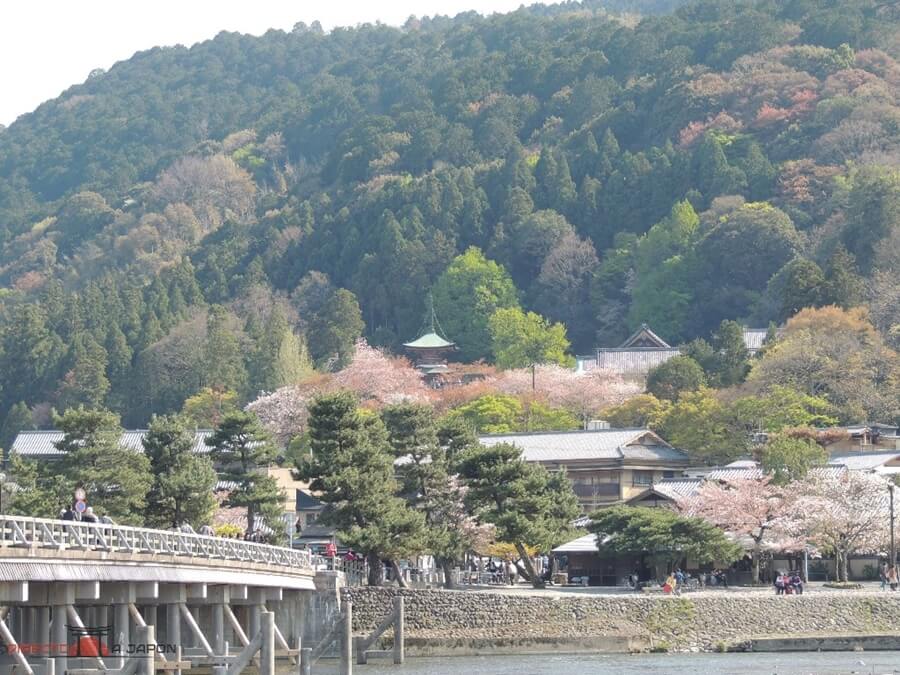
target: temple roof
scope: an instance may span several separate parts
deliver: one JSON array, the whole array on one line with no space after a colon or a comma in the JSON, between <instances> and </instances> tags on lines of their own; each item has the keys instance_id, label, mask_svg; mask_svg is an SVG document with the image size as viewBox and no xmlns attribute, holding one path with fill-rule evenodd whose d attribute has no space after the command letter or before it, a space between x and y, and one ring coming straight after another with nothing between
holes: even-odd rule
<instances>
[{"instance_id":1,"label":"temple roof","mask_svg":"<svg viewBox=\"0 0 900 675\"><path fill-rule=\"evenodd\" d=\"M412 348L428 348L432 349L439 348L447 348L455 346L455 343L446 340L436 333L434 332L430 332L421 336L415 340L409 343L404 343L403 347Z\"/></svg>"},{"instance_id":2,"label":"temple roof","mask_svg":"<svg viewBox=\"0 0 900 675\"><path fill-rule=\"evenodd\" d=\"M639 348L644 348L671 349L671 346L649 328L647 324L642 324L640 328L627 339L618 349Z\"/></svg>"}]
</instances>

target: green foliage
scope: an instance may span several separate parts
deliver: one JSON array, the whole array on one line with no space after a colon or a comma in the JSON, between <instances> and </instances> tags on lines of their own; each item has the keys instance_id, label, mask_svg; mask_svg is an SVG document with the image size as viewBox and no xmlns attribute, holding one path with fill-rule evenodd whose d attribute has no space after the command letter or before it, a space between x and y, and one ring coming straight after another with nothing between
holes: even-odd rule
<instances>
[{"instance_id":1,"label":"green foliage","mask_svg":"<svg viewBox=\"0 0 900 675\"><path fill-rule=\"evenodd\" d=\"M578 502L571 485L563 472L550 473L541 466L524 462L517 447L507 444L499 444L489 447L477 447L467 450L458 459L457 470L466 489L465 500L468 507L482 522L494 525L496 540L514 543L535 586L540 585L525 552L525 546L533 546L545 551L559 543L562 537L569 533L570 523L578 514Z\"/></svg>"},{"instance_id":2,"label":"green foliage","mask_svg":"<svg viewBox=\"0 0 900 675\"><path fill-rule=\"evenodd\" d=\"M609 421L612 427L621 428L645 428L658 429L662 424L671 408L671 402L667 400L660 400L652 394L641 394L631 398L619 405L604 410L601 415L604 420Z\"/></svg>"},{"instance_id":3,"label":"green foliage","mask_svg":"<svg viewBox=\"0 0 900 675\"><path fill-rule=\"evenodd\" d=\"M73 486L85 489L88 503L98 515L107 515L119 523L140 525L143 521L147 495L152 483L149 459L138 451L120 445L121 429L118 416L105 410L90 410L81 407L68 410L62 415L54 417L54 424L63 434L63 439L56 443L57 449L65 453L59 464L58 470Z\"/></svg>"},{"instance_id":4,"label":"green foliage","mask_svg":"<svg viewBox=\"0 0 900 675\"><path fill-rule=\"evenodd\" d=\"M451 412L449 416L451 420L458 420L465 423L467 427L480 434L501 433L508 433L518 430L521 419L524 413L524 408L520 400L511 396L499 394L488 394L480 397L460 406Z\"/></svg>"},{"instance_id":5,"label":"green foliage","mask_svg":"<svg viewBox=\"0 0 900 675\"><path fill-rule=\"evenodd\" d=\"M153 483L147 498L145 522L149 527L174 528L186 522L198 527L209 522L216 505L213 490L218 478L209 458L193 453L194 435L181 417L153 417L143 441L144 452L149 460Z\"/></svg>"},{"instance_id":6,"label":"green foliage","mask_svg":"<svg viewBox=\"0 0 900 675\"><path fill-rule=\"evenodd\" d=\"M434 306L448 336L459 345L459 356L467 361L488 357L491 353L491 336L489 328L489 320L498 309L518 308L516 290L510 277L502 266L485 258L481 251L473 247L457 257L437 280L433 289Z\"/></svg>"},{"instance_id":7,"label":"green foliage","mask_svg":"<svg viewBox=\"0 0 900 675\"><path fill-rule=\"evenodd\" d=\"M769 439L760 452L760 461L763 469L773 474L773 482L782 485L805 477L810 468L823 465L828 461L828 454L824 448L811 439L780 435Z\"/></svg>"},{"instance_id":8,"label":"green foliage","mask_svg":"<svg viewBox=\"0 0 900 675\"><path fill-rule=\"evenodd\" d=\"M699 364L689 356L676 356L653 368L648 372L646 384L647 392L659 399L671 401L677 400L681 392L697 390L707 385L705 373Z\"/></svg>"},{"instance_id":9,"label":"green foliage","mask_svg":"<svg viewBox=\"0 0 900 675\"><path fill-rule=\"evenodd\" d=\"M561 324L552 324L533 312L525 313L516 306L504 309L499 309L490 316L488 326L491 337L491 347L497 367L507 369L520 368L538 364L550 363L570 366L574 364L574 359L565 353L569 346L565 327Z\"/></svg>"},{"instance_id":10,"label":"green foliage","mask_svg":"<svg viewBox=\"0 0 900 675\"><path fill-rule=\"evenodd\" d=\"M256 532L260 525L258 516L262 516L268 526L277 533L281 531L281 507L283 497L274 478L265 474L265 470L275 459L276 451L268 435L252 412L237 411L226 414L207 441L212 459L219 468L219 474L223 480L234 481L237 485L228 495L226 506L247 508L247 533Z\"/></svg>"},{"instance_id":11,"label":"green foliage","mask_svg":"<svg viewBox=\"0 0 900 675\"><path fill-rule=\"evenodd\" d=\"M834 409L828 400L801 392L787 386L775 385L764 394L739 398L730 405L730 415L749 431L779 432L786 428L795 427L826 427L836 424L837 420L833 415Z\"/></svg>"},{"instance_id":12,"label":"green foliage","mask_svg":"<svg viewBox=\"0 0 900 675\"><path fill-rule=\"evenodd\" d=\"M696 391L682 392L678 399L667 412L658 429L661 435L674 446L688 452L693 461L712 464L722 464L732 461L745 453L748 440L742 430L738 430L730 422L727 408L719 401L711 390L703 388Z\"/></svg>"},{"instance_id":13,"label":"green foliage","mask_svg":"<svg viewBox=\"0 0 900 675\"><path fill-rule=\"evenodd\" d=\"M373 567L369 582L380 583L381 558L391 559L418 553L424 549L426 536L424 515L410 508L404 500L396 495L398 485L394 476L393 454L383 423L376 416L360 414L354 397L347 392L317 397L310 409L309 430L311 457L304 459L298 466L299 475L310 482L310 487L327 506L321 517L322 522L336 527L341 538L348 546L368 556ZM405 450L417 444L408 439L403 445Z\"/></svg>"},{"instance_id":14,"label":"green foliage","mask_svg":"<svg viewBox=\"0 0 900 675\"><path fill-rule=\"evenodd\" d=\"M702 564L715 562L728 563L739 558L743 553L740 547L726 536L725 532L700 518L683 517L668 509L640 507L616 506L592 513L590 529L602 542L602 549L625 555L647 555L672 567L684 558Z\"/></svg>"},{"instance_id":15,"label":"green foliage","mask_svg":"<svg viewBox=\"0 0 900 675\"><path fill-rule=\"evenodd\" d=\"M52 466L47 466L35 461L22 459L16 452L9 456L8 472L8 482L0 486L3 491L3 506L6 513L31 517L57 518L64 507L72 503L73 493L75 486L71 480L55 472ZM13 491L9 489L9 483L15 483L19 489Z\"/></svg>"}]
</instances>

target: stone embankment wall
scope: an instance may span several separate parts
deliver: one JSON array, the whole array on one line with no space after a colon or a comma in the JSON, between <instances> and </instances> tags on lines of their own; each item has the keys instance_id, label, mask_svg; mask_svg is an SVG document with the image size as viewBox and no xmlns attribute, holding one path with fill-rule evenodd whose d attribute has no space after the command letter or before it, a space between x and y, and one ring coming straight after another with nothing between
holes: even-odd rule
<instances>
[{"instance_id":1,"label":"stone embankment wall","mask_svg":"<svg viewBox=\"0 0 900 675\"><path fill-rule=\"evenodd\" d=\"M895 633L900 629L900 594L883 593L819 592L795 597L756 592L687 595L679 597L614 595L600 596L509 594L475 591L411 590L365 587L343 589L344 597L353 601L354 631L360 634L371 630L390 610L395 595L402 594L405 602L406 634L412 645L459 646L521 645L569 647L611 651L630 651L651 648L677 650L713 650L738 647L750 638Z\"/></svg>"}]
</instances>

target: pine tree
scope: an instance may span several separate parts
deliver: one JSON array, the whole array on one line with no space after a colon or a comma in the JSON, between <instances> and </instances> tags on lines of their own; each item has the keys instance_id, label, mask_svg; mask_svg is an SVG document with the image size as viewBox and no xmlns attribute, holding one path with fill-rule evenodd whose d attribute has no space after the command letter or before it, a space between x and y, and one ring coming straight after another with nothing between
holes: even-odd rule
<instances>
[{"instance_id":1,"label":"pine tree","mask_svg":"<svg viewBox=\"0 0 900 675\"><path fill-rule=\"evenodd\" d=\"M299 476L310 481L310 487L327 506L320 521L337 528L339 537L350 547L366 555L369 561L369 585L380 585L382 578L382 559L392 560L424 550L424 515L407 507L407 503L397 495L398 486L394 472L393 456L383 424L378 418L358 411L356 398L345 392L318 397L310 406L309 431L311 458L303 459L298 466Z\"/></svg>"},{"instance_id":2,"label":"pine tree","mask_svg":"<svg viewBox=\"0 0 900 675\"><path fill-rule=\"evenodd\" d=\"M448 444L440 443L433 408L417 404L399 404L384 408L380 414L388 433L388 439L395 457L404 459L397 470L402 486L402 493L411 507L423 511L425 518L427 548L435 557L437 565L444 570L446 587L452 587L452 567L461 561L465 552L472 548L474 529L465 527L466 517L461 489L450 471L450 442L459 441L453 429L443 431Z\"/></svg>"},{"instance_id":3,"label":"pine tree","mask_svg":"<svg viewBox=\"0 0 900 675\"><path fill-rule=\"evenodd\" d=\"M276 450L267 434L253 413L238 411L226 415L207 442L214 462L219 466L222 479L235 482L237 486L229 495L226 502L227 506L247 508L247 533L256 533L264 519L267 526L277 533L281 533L280 508L283 499L275 479L265 473L267 467L275 461Z\"/></svg>"},{"instance_id":4,"label":"pine tree","mask_svg":"<svg viewBox=\"0 0 900 675\"><path fill-rule=\"evenodd\" d=\"M216 504L213 492L217 478L212 464L208 457L197 455L193 453L194 437L183 419L173 416L154 417L143 440L143 445L153 477L153 484L148 494L146 516L148 526L166 529L177 527L186 522L195 525L208 524Z\"/></svg>"},{"instance_id":5,"label":"pine tree","mask_svg":"<svg viewBox=\"0 0 900 675\"><path fill-rule=\"evenodd\" d=\"M66 454L60 464L61 471L74 485L85 490L88 502L98 515L107 515L119 522L139 525L143 523L147 493L153 481L149 471L149 460L140 452L120 445L122 431L118 416L106 410L90 410L80 407L67 410L63 415L54 417L54 424L63 434L62 440L56 443L56 448Z\"/></svg>"},{"instance_id":6,"label":"pine tree","mask_svg":"<svg viewBox=\"0 0 900 675\"><path fill-rule=\"evenodd\" d=\"M858 272L855 257L842 245L838 245L829 258L824 271L826 281L828 302L847 309L861 304L864 294L864 284Z\"/></svg>"},{"instance_id":7,"label":"pine tree","mask_svg":"<svg viewBox=\"0 0 900 675\"><path fill-rule=\"evenodd\" d=\"M496 540L513 544L519 554L526 575L537 589L543 586L543 582L535 572L525 546L533 546L547 551L568 534L571 522L579 513L578 502L570 482L563 472L550 473L541 466L524 462L519 447L508 444L498 444L490 447L477 446L463 453L457 463L457 470L466 490L465 499L470 511L476 514L480 521L495 525Z\"/></svg>"}]
</instances>

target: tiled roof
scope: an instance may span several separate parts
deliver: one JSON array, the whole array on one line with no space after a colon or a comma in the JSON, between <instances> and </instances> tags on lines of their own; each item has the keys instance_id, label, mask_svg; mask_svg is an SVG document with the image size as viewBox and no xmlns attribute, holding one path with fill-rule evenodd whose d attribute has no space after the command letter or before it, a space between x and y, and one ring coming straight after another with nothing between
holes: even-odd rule
<instances>
[{"instance_id":1,"label":"tiled roof","mask_svg":"<svg viewBox=\"0 0 900 675\"><path fill-rule=\"evenodd\" d=\"M597 352L597 359L594 367L602 369L608 369L621 374L645 374L651 369L681 354L677 348L641 348L625 349L617 348L613 349L599 348Z\"/></svg>"},{"instance_id":2,"label":"tiled roof","mask_svg":"<svg viewBox=\"0 0 900 675\"><path fill-rule=\"evenodd\" d=\"M686 454L669 446L652 432L646 429L609 429L603 430L559 432L521 433L486 435L479 438L482 445L491 446L501 443L508 443L521 448L526 461L562 462L576 460L607 459L611 460L640 459L687 462ZM638 442L644 435L649 435L649 442L655 445L629 445Z\"/></svg>"},{"instance_id":3,"label":"tiled roof","mask_svg":"<svg viewBox=\"0 0 900 675\"><path fill-rule=\"evenodd\" d=\"M552 549L554 553L583 553L598 552L597 536L593 534L583 536Z\"/></svg>"},{"instance_id":4,"label":"tiled roof","mask_svg":"<svg viewBox=\"0 0 900 675\"><path fill-rule=\"evenodd\" d=\"M12 446L11 451L16 453L23 457L50 457L61 456L63 453L56 449L55 444L63 439L63 432L56 430L45 430L43 431L24 431L19 433ZM120 444L124 447L135 450L142 451L142 442L147 430L126 430L120 438ZM204 441L214 432L210 430L197 430L194 435L194 443L192 449L194 453L208 453L209 448Z\"/></svg>"},{"instance_id":5,"label":"tiled roof","mask_svg":"<svg viewBox=\"0 0 900 675\"><path fill-rule=\"evenodd\" d=\"M864 453L860 452L837 454L831 457L828 464L832 466L844 466L851 470L864 471L874 471L880 469L891 461L900 459L900 452L894 451L887 451L885 452L868 452Z\"/></svg>"},{"instance_id":6,"label":"tiled roof","mask_svg":"<svg viewBox=\"0 0 900 675\"><path fill-rule=\"evenodd\" d=\"M648 342L659 348L667 348L671 347L668 343L650 329L647 324L642 324L641 327L625 340L620 347L623 348L634 348L637 346Z\"/></svg>"},{"instance_id":7,"label":"tiled roof","mask_svg":"<svg viewBox=\"0 0 900 675\"><path fill-rule=\"evenodd\" d=\"M654 484L653 489L657 492L676 501L680 498L692 496L699 488L703 482L703 478L675 478L671 479L664 479Z\"/></svg>"},{"instance_id":8,"label":"tiled roof","mask_svg":"<svg viewBox=\"0 0 900 675\"><path fill-rule=\"evenodd\" d=\"M447 348L452 347L456 344L449 341L434 332L430 332L409 343L404 343L403 347L414 348Z\"/></svg>"}]
</instances>

